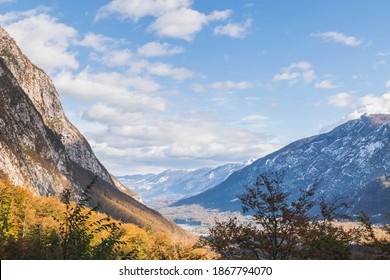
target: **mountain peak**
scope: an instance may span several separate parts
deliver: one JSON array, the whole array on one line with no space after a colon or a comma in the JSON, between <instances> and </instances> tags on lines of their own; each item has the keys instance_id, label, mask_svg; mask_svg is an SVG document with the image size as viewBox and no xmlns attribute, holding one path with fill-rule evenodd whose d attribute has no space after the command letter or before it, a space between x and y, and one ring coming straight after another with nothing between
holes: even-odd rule
<instances>
[{"instance_id":1,"label":"mountain peak","mask_svg":"<svg viewBox=\"0 0 390 280\"><path fill-rule=\"evenodd\" d=\"M383 124L390 123L390 114L372 114L368 115L363 115L360 119L363 121L368 121L374 124L379 125Z\"/></svg>"},{"instance_id":2,"label":"mountain peak","mask_svg":"<svg viewBox=\"0 0 390 280\"><path fill-rule=\"evenodd\" d=\"M150 226L155 230L170 233L177 239L188 238L188 234L172 222L167 220L158 213L137 201L137 195L129 191L110 175L94 154L88 142L66 117L59 99L59 96L49 76L39 68L32 64L5 30L0 27L0 173L5 175L13 184L28 187L39 195L50 196L59 196L67 188L71 188L74 199L78 198L81 191L94 178L96 179L91 192L92 203L101 205L101 211L125 222L130 222L144 227Z\"/></svg>"},{"instance_id":3,"label":"mountain peak","mask_svg":"<svg viewBox=\"0 0 390 280\"><path fill-rule=\"evenodd\" d=\"M179 201L172 205L177 206L187 204L199 204L205 207L216 208L223 210L236 211L241 209L239 201L235 202L236 196L244 192L244 185L253 185L259 175L271 172L284 172L284 185L292 195L299 193L299 189L307 187L315 182L320 182L317 192L327 198L340 195L352 199L351 203L357 204L363 193L371 183L381 177L390 174L390 115L382 114L363 116L359 119L350 121L339 126L329 132L296 141L279 150L260 159L239 171L234 173L226 180L217 186L195 196ZM380 198L382 202L378 202L375 215L385 214L388 210L389 196ZM388 191L382 193L389 195Z\"/></svg>"}]
</instances>

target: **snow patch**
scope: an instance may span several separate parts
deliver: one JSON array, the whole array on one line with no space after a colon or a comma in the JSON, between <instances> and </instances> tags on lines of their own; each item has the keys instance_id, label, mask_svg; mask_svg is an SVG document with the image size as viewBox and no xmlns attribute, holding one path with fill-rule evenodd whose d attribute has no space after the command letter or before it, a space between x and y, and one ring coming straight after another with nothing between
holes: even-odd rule
<instances>
[{"instance_id":1,"label":"snow patch","mask_svg":"<svg viewBox=\"0 0 390 280\"><path fill-rule=\"evenodd\" d=\"M165 177L161 177L158 181L158 183L162 183L166 182L169 178L169 176L163 176Z\"/></svg>"}]
</instances>

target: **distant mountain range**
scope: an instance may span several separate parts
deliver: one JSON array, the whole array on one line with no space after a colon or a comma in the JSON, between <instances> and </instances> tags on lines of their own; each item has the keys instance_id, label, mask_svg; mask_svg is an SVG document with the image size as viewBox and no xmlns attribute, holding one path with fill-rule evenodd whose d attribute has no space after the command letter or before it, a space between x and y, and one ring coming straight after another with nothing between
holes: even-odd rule
<instances>
[{"instance_id":1,"label":"distant mountain range","mask_svg":"<svg viewBox=\"0 0 390 280\"><path fill-rule=\"evenodd\" d=\"M243 168L253 162L253 160L249 160L248 162L242 163L232 163L214 168L203 168L191 171L187 170L167 170L157 174L135 175L117 176L118 180L131 189L138 193L145 202L156 200L162 200L166 199L170 200L174 199L176 200L181 198L195 195L217 185L223 181L234 172Z\"/></svg>"},{"instance_id":2,"label":"distant mountain range","mask_svg":"<svg viewBox=\"0 0 390 280\"><path fill-rule=\"evenodd\" d=\"M177 239L187 239L189 234L157 212L140 203L138 195L122 185L116 178L109 173L96 157L87 141L69 121L65 115L56 90L50 78L40 69L32 64L5 30L0 27L0 178L4 177L16 185L27 187L39 195L46 196L59 196L67 188L71 189L75 200L79 199L82 190L96 175L96 182L93 186L91 193L94 207L99 202L101 211L125 222L130 222L143 227L150 227L157 232L165 232Z\"/></svg>"},{"instance_id":3,"label":"distant mountain range","mask_svg":"<svg viewBox=\"0 0 390 280\"><path fill-rule=\"evenodd\" d=\"M214 208L226 211L234 211L241 210L241 203L236 197L244 191L244 185L253 185L258 175L264 173L278 171L284 171L284 187L291 192L293 198L300 188L305 188L316 181L320 183L316 194L330 198L337 195L345 196L352 205L351 213L356 213L363 210L377 221L384 221L390 211L390 115L378 114L376 115L363 116L356 120L352 120L337 127L330 132L299 140L275 152L257 160L248 166L231 174L227 179L216 186L197 195L177 201L171 206L177 206L189 204L197 204L209 208Z\"/></svg>"}]
</instances>

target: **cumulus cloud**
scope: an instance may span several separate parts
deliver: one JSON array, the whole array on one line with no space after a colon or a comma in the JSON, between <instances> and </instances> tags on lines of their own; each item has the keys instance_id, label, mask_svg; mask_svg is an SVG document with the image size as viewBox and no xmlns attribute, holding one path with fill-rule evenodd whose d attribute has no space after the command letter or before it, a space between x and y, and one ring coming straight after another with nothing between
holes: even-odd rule
<instances>
[{"instance_id":1,"label":"cumulus cloud","mask_svg":"<svg viewBox=\"0 0 390 280\"><path fill-rule=\"evenodd\" d=\"M104 6L100 8L95 18L97 20L115 15L119 15L120 19L131 19L136 21L143 17L148 16L158 17L168 12L182 8L186 8L192 6L192 0L134 0L130 1L124 0L112 0L111 2Z\"/></svg>"},{"instance_id":2,"label":"cumulus cloud","mask_svg":"<svg viewBox=\"0 0 390 280\"><path fill-rule=\"evenodd\" d=\"M304 83L311 83L315 78L315 73L310 63L306 61L300 61L302 62L293 63L289 66L282 69L280 73L274 75L273 79L273 82L288 81L291 83L297 82L300 78Z\"/></svg>"},{"instance_id":3,"label":"cumulus cloud","mask_svg":"<svg viewBox=\"0 0 390 280\"><path fill-rule=\"evenodd\" d=\"M193 40L195 34L202 30L204 25L205 25L211 21L217 20L221 20L223 17L220 15L218 16L214 13L208 16L207 15L192 9L185 8L181 8L181 9L170 11L158 17L154 23L149 26L148 30L156 32L156 34L162 37L169 37L183 39L189 41ZM228 15L228 12L224 13Z\"/></svg>"},{"instance_id":4,"label":"cumulus cloud","mask_svg":"<svg viewBox=\"0 0 390 280\"><path fill-rule=\"evenodd\" d=\"M90 32L85 35L83 39L75 43L78 45L86 47L89 47L97 51L102 52L106 51L111 48L112 44L115 44L115 40L109 37L103 35Z\"/></svg>"},{"instance_id":5,"label":"cumulus cloud","mask_svg":"<svg viewBox=\"0 0 390 280\"><path fill-rule=\"evenodd\" d=\"M214 11L207 15L191 8L193 1L189 0L136 0L132 1L122 0L112 0L110 3L100 8L94 20L98 20L112 16L118 15L121 20L130 19L137 22L140 18L148 16L156 18L154 22L147 29L162 37L169 37L183 39L189 41L193 40L195 34L202 30L204 25L210 22L224 20L230 16L231 10L218 11Z\"/></svg>"},{"instance_id":6,"label":"cumulus cloud","mask_svg":"<svg viewBox=\"0 0 390 280\"><path fill-rule=\"evenodd\" d=\"M54 77L54 82L58 91L62 95L69 96L84 101L95 102L98 100L118 106L127 108L131 111L143 110L146 111L164 111L167 105L163 99L144 94L154 92L158 90L160 86L154 81L149 78L135 77L129 77L113 72L92 73L86 68L78 74L74 74L68 71L63 71Z\"/></svg>"},{"instance_id":7,"label":"cumulus cloud","mask_svg":"<svg viewBox=\"0 0 390 280\"><path fill-rule=\"evenodd\" d=\"M331 41L343 44L347 46L350 46L355 47L360 46L363 42L363 40L352 36L348 36L342 33L333 31L328 31L330 32L326 32L313 34L313 36L319 37L327 41Z\"/></svg>"},{"instance_id":8,"label":"cumulus cloud","mask_svg":"<svg viewBox=\"0 0 390 280\"><path fill-rule=\"evenodd\" d=\"M318 81L315 85L315 88L324 89L331 89L338 88L339 86L333 83L333 81L329 79L325 80L323 80L319 82Z\"/></svg>"},{"instance_id":9,"label":"cumulus cloud","mask_svg":"<svg viewBox=\"0 0 390 280\"><path fill-rule=\"evenodd\" d=\"M138 54L142 56L148 57L152 57L169 56L179 54L184 52L184 48L180 47L171 47L170 44L166 43L154 42L150 42L138 48Z\"/></svg>"},{"instance_id":10,"label":"cumulus cloud","mask_svg":"<svg viewBox=\"0 0 390 280\"><path fill-rule=\"evenodd\" d=\"M128 125L132 123L136 123L142 121L140 120L145 120L146 117L144 112L139 112L139 110L131 111L127 108L123 108L116 106L116 107L108 105L104 103L99 102L94 104L83 113L83 118L89 121L98 122L102 124L115 125Z\"/></svg>"},{"instance_id":11,"label":"cumulus cloud","mask_svg":"<svg viewBox=\"0 0 390 280\"><path fill-rule=\"evenodd\" d=\"M327 132L336 127L348 121L360 118L362 115L379 114L390 114L390 92L380 95L369 94L358 98L353 98L353 96L347 93L341 93L332 97L328 100L330 105L338 107L352 107L353 111L344 116L341 120L333 124L329 125L320 125L319 129L320 133Z\"/></svg>"},{"instance_id":12,"label":"cumulus cloud","mask_svg":"<svg viewBox=\"0 0 390 280\"><path fill-rule=\"evenodd\" d=\"M352 97L349 93L345 92L342 92L335 95L330 96L328 99L328 104L332 106L339 107L353 107L355 106L355 102L354 102Z\"/></svg>"},{"instance_id":13,"label":"cumulus cloud","mask_svg":"<svg viewBox=\"0 0 390 280\"><path fill-rule=\"evenodd\" d=\"M175 67L170 64L159 62L153 63L143 59L138 60L133 60L130 66L129 70L131 73L141 75L139 74L146 73L152 75L164 77L169 77L175 80L181 81L192 77L193 73L188 69L181 67Z\"/></svg>"},{"instance_id":14,"label":"cumulus cloud","mask_svg":"<svg viewBox=\"0 0 390 280\"><path fill-rule=\"evenodd\" d=\"M50 73L66 68L71 69L77 69L79 64L76 58L76 54L70 50L72 43L77 37L77 32L74 28L62 23L58 23L56 18L50 16L44 13L45 9L36 9L23 12L11 12L0 16L0 25L4 27L17 42L22 50L34 63L38 65L46 71Z\"/></svg>"},{"instance_id":15,"label":"cumulus cloud","mask_svg":"<svg viewBox=\"0 0 390 280\"><path fill-rule=\"evenodd\" d=\"M92 48L95 52L90 56L93 60L98 61L109 67L114 67L127 66L129 70L132 74L139 75L145 74L171 78L180 81L192 77L193 73L188 69L181 67L174 67L173 65L160 62L153 63L142 58L142 56L148 57L163 56L171 55L180 53L184 51L184 49L179 47L172 47L166 43L162 44L158 42L150 42L140 47L134 54L129 48L121 48L121 44L112 38L107 37L99 34L89 33L84 36L83 40L76 43L79 45Z\"/></svg>"},{"instance_id":16,"label":"cumulus cloud","mask_svg":"<svg viewBox=\"0 0 390 280\"><path fill-rule=\"evenodd\" d=\"M231 129L225 128L215 121L202 119L201 117L192 117L177 115L176 116L152 119L144 119L140 118L127 125L119 125L114 116L109 117L115 121L108 125L106 130L89 134L93 148L102 159L113 159L117 162L127 158L127 164L134 167L157 164L164 164L168 167L185 167L190 161L192 166L196 165L203 166L230 161L243 161L252 156L258 158L280 147L279 145L273 143L263 134L250 132L243 129ZM117 118L121 118L122 114L118 111ZM110 114L115 114L116 110L111 110Z\"/></svg>"},{"instance_id":17,"label":"cumulus cloud","mask_svg":"<svg viewBox=\"0 0 390 280\"><path fill-rule=\"evenodd\" d=\"M214 30L214 34L219 35L223 35L228 36L234 38L245 38L247 34L249 28L251 27L252 23L252 19L248 19L243 23L229 23L225 25L221 25L216 27Z\"/></svg>"},{"instance_id":18,"label":"cumulus cloud","mask_svg":"<svg viewBox=\"0 0 390 280\"><path fill-rule=\"evenodd\" d=\"M380 96L372 94L366 95L358 99L358 104L363 107L359 109L356 111L361 114L375 114L377 113L390 114L390 92L388 92Z\"/></svg>"},{"instance_id":19,"label":"cumulus cloud","mask_svg":"<svg viewBox=\"0 0 390 280\"><path fill-rule=\"evenodd\" d=\"M390 114L390 92L384 93L386 94L380 95L370 94L359 97L354 97L348 93L344 92L331 96L328 100L328 104L333 106L340 107L350 107L356 109L352 113L347 116L355 116L356 118L364 114L377 114L381 113L386 114Z\"/></svg>"}]
</instances>

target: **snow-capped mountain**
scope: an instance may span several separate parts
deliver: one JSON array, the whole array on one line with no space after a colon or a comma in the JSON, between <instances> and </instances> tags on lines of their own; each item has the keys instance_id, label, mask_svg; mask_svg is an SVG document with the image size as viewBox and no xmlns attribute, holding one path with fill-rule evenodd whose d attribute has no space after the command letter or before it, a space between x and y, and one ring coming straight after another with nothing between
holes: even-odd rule
<instances>
[{"instance_id":1,"label":"snow-capped mountain","mask_svg":"<svg viewBox=\"0 0 390 280\"><path fill-rule=\"evenodd\" d=\"M284 185L293 195L298 193L298 189L305 188L314 182L319 180L318 194L330 198L336 195L340 195L349 198L352 203L354 212L364 209L369 200L371 205L375 205L375 210L369 212L371 216L383 215L390 212L389 182L382 178L388 178L390 171L390 115L378 114L377 115L363 116L359 119L350 121L339 126L327 133L299 140L279 150L256 161L250 165L234 173L220 184L198 195L181 200L173 204L175 206L187 204L198 204L210 208L218 208L222 210L241 210L240 201L235 197L244 191L243 185L252 185L259 174L274 171L284 171ZM374 189L381 194L372 195Z\"/></svg>"},{"instance_id":2,"label":"snow-capped mountain","mask_svg":"<svg viewBox=\"0 0 390 280\"><path fill-rule=\"evenodd\" d=\"M167 170L157 174L135 175L118 176L118 178L122 183L141 195L142 199L147 202L148 201L164 199L178 199L194 195L213 187L225 180L230 175L234 172L250 164L250 161L243 163L234 163L228 164L214 168L203 168L192 171L186 170Z\"/></svg>"}]
</instances>

